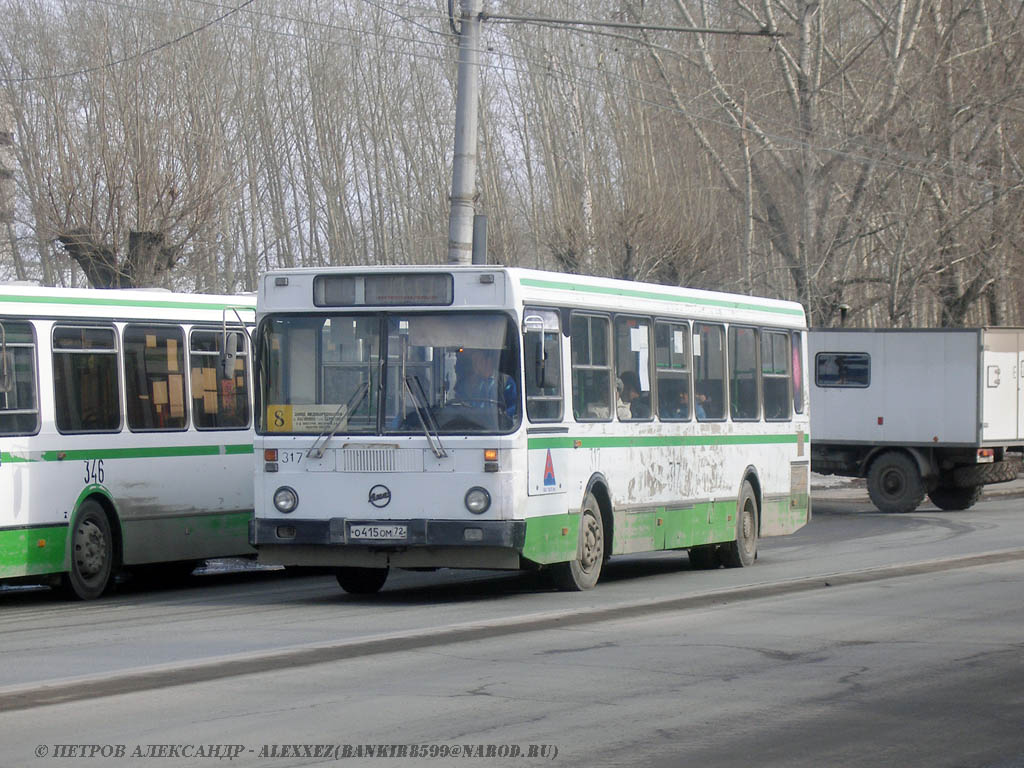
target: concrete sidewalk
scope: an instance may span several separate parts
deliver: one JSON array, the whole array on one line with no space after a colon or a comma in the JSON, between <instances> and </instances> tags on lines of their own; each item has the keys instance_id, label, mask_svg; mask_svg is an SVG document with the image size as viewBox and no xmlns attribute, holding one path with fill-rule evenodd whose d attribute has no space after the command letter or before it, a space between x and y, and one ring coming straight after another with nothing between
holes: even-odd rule
<instances>
[{"instance_id":1,"label":"concrete sidewalk","mask_svg":"<svg viewBox=\"0 0 1024 768\"><path fill-rule=\"evenodd\" d=\"M866 485L866 480L862 478L849 478L811 473L811 499L846 500L862 501L866 503L870 503ZM1024 476L1020 476L1016 479L1008 482L986 485L982 498L1024 496Z\"/></svg>"}]
</instances>

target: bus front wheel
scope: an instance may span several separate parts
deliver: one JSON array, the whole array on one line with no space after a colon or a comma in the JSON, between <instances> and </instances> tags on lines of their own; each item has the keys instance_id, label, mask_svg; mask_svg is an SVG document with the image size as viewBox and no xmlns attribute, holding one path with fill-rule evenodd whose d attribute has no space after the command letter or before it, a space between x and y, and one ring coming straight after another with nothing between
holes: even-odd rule
<instances>
[{"instance_id":1,"label":"bus front wheel","mask_svg":"<svg viewBox=\"0 0 1024 768\"><path fill-rule=\"evenodd\" d=\"M100 597L110 586L113 569L113 543L109 520L101 506L93 500L87 500L80 507L71 532L70 570L62 578L64 590L69 596L82 600L90 600Z\"/></svg>"},{"instance_id":2,"label":"bus front wheel","mask_svg":"<svg viewBox=\"0 0 1024 768\"><path fill-rule=\"evenodd\" d=\"M558 563L552 566L552 574L558 587L566 591L580 591L593 588L598 582L603 567L605 546L603 526L600 508L593 494L588 493L581 508L580 539L577 550L578 555L576 559L568 562Z\"/></svg>"},{"instance_id":3,"label":"bus front wheel","mask_svg":"<svg viewBox=\"0 0 1024 768\"><path fill-rule=\"evenodd\" d=\"M347 567L340 567L336 569L336 578L339 585L344 591L353 594L373 594L378 592L383 586L389 574L389 568Z\"/></svg>"}]
</instances>

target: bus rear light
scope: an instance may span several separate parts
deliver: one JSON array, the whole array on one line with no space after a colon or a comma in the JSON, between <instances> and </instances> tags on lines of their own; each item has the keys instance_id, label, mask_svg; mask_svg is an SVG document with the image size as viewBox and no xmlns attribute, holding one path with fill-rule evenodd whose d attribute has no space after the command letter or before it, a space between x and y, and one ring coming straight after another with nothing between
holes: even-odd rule
<instances>
[{"instance_id":1,"label":"bus rear light","mask_svg":"<svg viewBox=\"0 0 1024 768\"><path fill-rule=\"evenodd\" d=\"M275 462L265 462L265 472L272 473L279 471L279 465Z\"/></svg>"},{"instance_id":2,"label":"bus rear light","mask_svg":"<svg viewBox=\"0 0 1024 768\"><path fill-rule=\"evenodd\" d=\"M278 526L276 530L276 534L279 539L293 539L296 535L296 528L292 526Z\"/></svg>"},{"instance_id":3,"label":"bus rear light","mask_svg":"<svg viewBox=\"0 0 1024 768\"><path fill-rule=\"evenodd\" d=\"M268 448L270 449L264 449L264 458L265 462L278 462L278 449Z\"/></svg>"}]
</instances>

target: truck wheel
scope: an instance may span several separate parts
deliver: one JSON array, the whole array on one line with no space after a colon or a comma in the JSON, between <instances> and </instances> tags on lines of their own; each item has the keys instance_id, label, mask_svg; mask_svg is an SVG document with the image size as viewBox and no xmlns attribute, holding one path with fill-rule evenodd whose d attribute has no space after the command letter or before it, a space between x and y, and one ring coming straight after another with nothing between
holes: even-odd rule
<instances>
[{"instance_id":1,"label":"truck wheel","mask_svg":"<svg viewBox=\"0 0 1024 768\"><path fill-rule=\"evenodd\" d=\"M600 508L593 494L587 493L581 509L579 556L572 561L554 564L551 568L551 574L556 585L564 591L582 591L595 587L601 574L604 558L604 542L603 525Z\"/></svg>"},{"instance_id":2,"label":"truck wheel","mask_svg":"<svg viewBox=\"0 0 1024 768\"><path fill-rule=\"evenodd\" d=\"M100 597L110 586L114 560L113 541L109 521L102 507L94 500L86 500L80 507L70 534L70 570L62 576L63 591L70 597L82 600L90 600Z\"/></svg>"},{"instance_id":3,"label":"truck wheel","mask_svg":"<svg viewBox=\"0 0 1024 768\"><path fill-rule=\"evenodd\" d=\"M338 567L336 571L336 578L339 585L344 591L353 594L373 594L378 592L383 586L389 574L389 568L347 567Z\"/></svg>"},{"instance_id":4,"label":"truck wheel","mask_svg":"<svg viewBox=\"0 0 1024 768\"><path fill-rule=\"evenodd\" d=\"M956 487L940 486L929 492L928 496L934 505L941 509L951 511L968 509L976 503L982 495L983 485L966 487Z\"/></svg>"},{"instance_id":5,"label":"truck wheel","mask_svg":"<svg viewBox=\"0 0 1024 768\"><path fill-rule=\"evenodd\" d=\"M954 470L953 475L954 486L966 488L970 487L1011 481L1017 478L1021 465L1017 460L1006 460L996 462L960 467Z\"/></svg>"},{"instance_id":6,"label":"truck wheel","mask_svg":"<svg viewBox=\"0 0 1024 768\"><path fill-rule=\"evenodd\" d=\"M925 495L925 488L916 462L906 454L892 451L884 453L876 458L871 464L867 478L868 493L873 504L882 512L895 513L910 512L918 507Z\"/></svg>"},{"instance_id":7,"label":"truck wheel","mask_svg":"<svg viewBox=\"0 0 1024 768\"><path fill-rule=\"evenodd\" d=\"M757 501L752 486L748 481L744 481L737 507L736 540L720 546L719 555L723 565L728 568L747 567L753 565L757 556L758 522L758 512Z\"/></svg>"}]
</instances>

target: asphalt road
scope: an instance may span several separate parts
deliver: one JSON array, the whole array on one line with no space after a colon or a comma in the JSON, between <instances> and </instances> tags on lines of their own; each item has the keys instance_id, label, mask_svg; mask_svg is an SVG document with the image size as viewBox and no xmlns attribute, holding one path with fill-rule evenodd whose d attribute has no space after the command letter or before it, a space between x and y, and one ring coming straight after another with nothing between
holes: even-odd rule
<instances>
[{"instance_id":1,"label":"asphalt road","mask_svg":"<svg viewBox=\"0 0 1024 768\"><path fill-rule=\"evenodd\" d=\"M354 765L650 765L654 766L833 765L1024 766L1024 504L1014 496L997 496L964 513L923 509L907 516L873 513L855 490L816 495L814 522L795 536L764 542L755 568L693 573L684 554L663 554L614 560L598 589L582 594L555 593L536 576L449 572L396 574L379 596L363 599L342 594L329 577L285 578L274 574L195 576L185 588L163 589L128 585L112 599L89 604L61 604L40 593L0 594L0 766L43 765L211 765L202 745L239 745L233 764L263 766L323 765L339 757ZM358 757L360 745L394 744L393 757ZM90 758L71 745L96 745L101 750Z\"/></svg>"}]
</instances>

